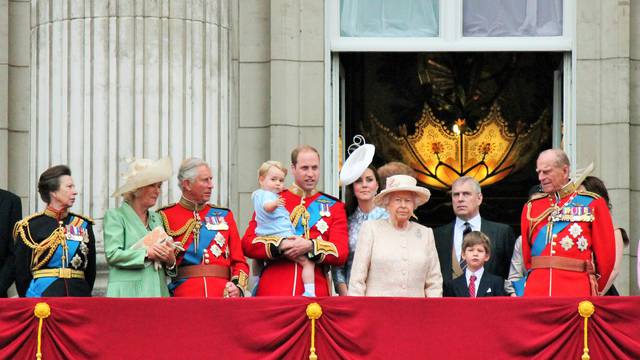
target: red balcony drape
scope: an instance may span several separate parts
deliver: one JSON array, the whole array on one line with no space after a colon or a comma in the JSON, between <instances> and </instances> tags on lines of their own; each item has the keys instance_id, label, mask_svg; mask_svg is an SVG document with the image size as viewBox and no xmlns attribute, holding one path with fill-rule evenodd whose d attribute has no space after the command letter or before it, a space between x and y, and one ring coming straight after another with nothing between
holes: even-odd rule
<instances>
[{"instance_id":1,"label":"red balcony drape","mask_svg":"<svg viewBox=\"0 0 640 360\"><path fill-rule=\"evenodd\" d=\"M177 358L258 359L308 359L310 344L310 322L305 313L307 304L316 300L322 307L323 315L317 322L316 346L318 359L421 359L426 358L449 359L477 358L506 359L580 359L583 346L583 321L576 310L581 298L544 298L430 299L337 297L312 299L299 298L195 299L123 299L95 298L6 299L0 300L0 359L35 359L38 321L33 312L36 303L43 301L51 306L51 316L44 321L42 340L43 359L173 359ZM601 297L588 299L595 305L595 312L589 321L589 346L591 359L640 359L640 297Z\"/></svg>"}]
</instances>

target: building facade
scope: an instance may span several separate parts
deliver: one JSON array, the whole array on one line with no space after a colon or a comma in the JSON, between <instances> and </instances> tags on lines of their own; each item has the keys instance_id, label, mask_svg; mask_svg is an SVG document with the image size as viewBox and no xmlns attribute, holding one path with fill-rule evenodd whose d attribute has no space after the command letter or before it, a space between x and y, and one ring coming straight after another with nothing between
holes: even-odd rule
<instances>
[{"instance_id":1,"label":"building facade","mask_svg":"<svg viewBox=\"0 0 640 360\"><path fill-rule=\"evenodd\" d=\"M435 33L391 37L350 33L344 24L358 15L357 1L324 0L171 0L39 1L0 0L0 186L21 196L25 213L43 209L35 190L37 175L49 166L65 162L71 166L80 194L74 210L94 216L99 239L103 213L120 201L111 197L130 158L171 156L176 168L183 157L200 156L210 162L214 171L215 190L212 201L233 209L241 229L246 226L252 209L250 194L257 187L256 170L262 161L273 159L288 163L289 152L298 143L310 143L322 152L324 170L320 188L338 194L337 172L342 154L344 134L342 65L348 53L463 52L526 52L555 51L563 56L564 72L560 93L562 125L554 130L554 143L562 144L579 169L594 161L596 175L602 178L610 190L615 221L629 232L631 238L616 285L622 294L637 294L636 253L640 227L635 209L640 203L640 5L629 1L550 1L562 5L562 32L553 39L528 35L527 40L497 36L479 40L465 37L465 1L424 1L435 9ZM174 178L164 189L161 205L177 200L179 195ZM101 272L98 295L107 283L103 256ZM354 4L348 11L340 5Z\"/></svg>"}]
</instances>

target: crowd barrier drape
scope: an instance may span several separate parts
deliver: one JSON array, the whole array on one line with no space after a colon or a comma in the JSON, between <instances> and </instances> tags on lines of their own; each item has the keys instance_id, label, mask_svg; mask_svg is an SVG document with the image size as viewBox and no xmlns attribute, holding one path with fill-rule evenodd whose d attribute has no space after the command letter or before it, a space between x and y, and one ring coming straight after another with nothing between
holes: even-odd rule
<instances>
[{"instance_id":1,"label":"crowd barrier drape","mask_svg":"<svg viewBox=\"0 0 640 360\"><path fill-rule=\"evenodd\" d=\"M551 298L426 299L337 297L321 298L271 298L237 299L138 299L80 298L0 299L0 359L36 359L38 318L34 316L34 307L39 302L45 302L51 307L50 316L42 321L42 359L204 359L308 359L311 342L311 322L306 312L308 303L318 302L323 312L315 327L315 346L318 359L464 359L579 359L583 352L584 319L578 314L578 304L583 300L590 300L595 306L595 312L588 321L588 342L591 359L640 359L640 297Z\"/></svg>"}]
</instances>

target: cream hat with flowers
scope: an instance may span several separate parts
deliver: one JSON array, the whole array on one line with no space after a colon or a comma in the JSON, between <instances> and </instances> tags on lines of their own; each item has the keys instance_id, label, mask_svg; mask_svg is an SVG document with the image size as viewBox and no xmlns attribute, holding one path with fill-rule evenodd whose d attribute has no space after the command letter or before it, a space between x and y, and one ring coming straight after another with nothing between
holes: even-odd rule
<instances>
[{"instance_id":1,"label":"cream hat with flowers","mask_svg":"<svg viewBox=\"0 0 640 360\"><path fill-rule=\"evenodd\" d=\"M124 183L111 195L114 197L122 195L148 185L168 180L172 174L172 165L171 158L167 157L156 161L148 159L135 159L129 163L129 171L122 176Z\"/></svg>"},{"instance_id":2,"label":"cream hat with flowers","mask_svg":"<svg viewBox=\"0 0 640 360\"><path fill-rule=\"evenodd\" d=\"M414 177L406 175L395 175L387 178L386 183L386 188L377 195L374 199L375 204L379 206L383 205L384 199L386 196L394 192L406 191L415 193L417 201L416 207L425 204L429 199L431 194L429 190L423 187L417 186L417 181Z\"/></svg>"}]
</instances>

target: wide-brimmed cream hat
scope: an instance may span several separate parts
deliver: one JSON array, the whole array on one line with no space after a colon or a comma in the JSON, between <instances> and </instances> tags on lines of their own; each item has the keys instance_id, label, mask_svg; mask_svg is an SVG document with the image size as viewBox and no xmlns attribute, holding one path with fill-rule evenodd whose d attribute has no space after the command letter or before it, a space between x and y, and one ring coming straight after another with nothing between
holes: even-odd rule
<instances>
[{"instance_id":1,"label":"wide-brimmed cream hat","mask_svg":"<svg viewBox=\"0 0 640 360\"><path fill-rule=\"evenodd\" d=\"M394 192L407 191L412 192L415 194L417 201L416 207L425 204L430 198L430 191L423 187L417 186L417 180L413 177L406 175L396 175L386 178L386 188L377 195L374 199L375 205L382 206L386 196Z\"/></svg>"},{"instance_id":2,"label":"wide-brimmed cream hat","mask_svg":"<svg viewBox=\"0 0 640 360\"><path fill-rule=\"evenodd\" d=\"M351 184L361 177L372 161L375 153L375 146L371 144L363 144L353 151L346 160L340 172L340 180L342 185L346 186Z\"/></svg>"},{"instance_id":3,"label":"wide-brimmed cream hat","mask_svg":"<svg viewBox=\"0 0 640 360\"><path fill-rule=\"evenodd\" d=\"M168 180L172 174L172 164L171 159L168 157L156 161L148 159L135 159L129 163L129 171L122 176L124 183L111 195L114 197L122 195L148 185Z\"/></svg>"}]
</instances>

